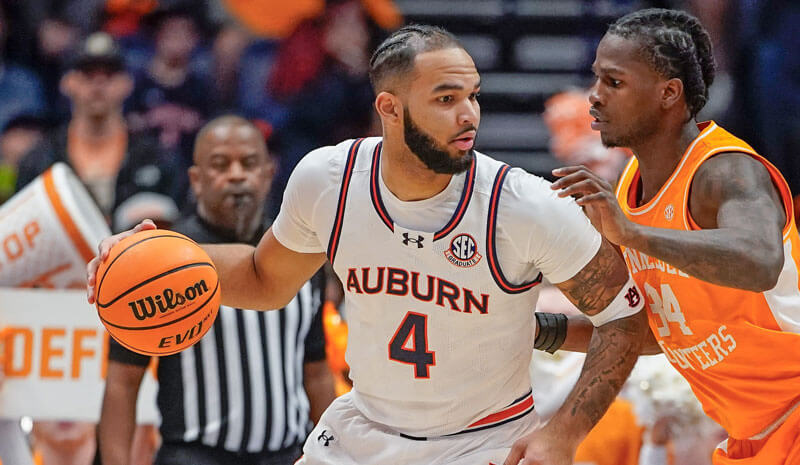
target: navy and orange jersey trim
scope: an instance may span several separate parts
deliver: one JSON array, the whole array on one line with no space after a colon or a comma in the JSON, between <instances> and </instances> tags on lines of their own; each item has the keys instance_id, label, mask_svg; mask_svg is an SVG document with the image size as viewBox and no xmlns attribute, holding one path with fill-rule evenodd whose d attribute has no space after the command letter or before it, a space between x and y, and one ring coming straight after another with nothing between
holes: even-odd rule
<instances>
[{"instance_id":1,"label":"navy and orange jersey trim","mask_svg":"<svg viewBox=\"0 0 800 465\"><path fill-rule=\"evenodd\" d=\"M370 196L373 204L378 215L384 224L394 233L394 223L387 211L383 202L378 182L379 182L379 162L382 146L382 142L379 142L375 148L372 159L370 179Z\"/></svg>"},{"instance_id":2,"label":"navy and orange jersey trim","mask_svg":"<svg viewBox=\"0 0 800 465\"><path fill-rule=\"evenodd\" d=\"M434 241L442 238L448 235L456 228L463 218L468 206L473 193L476 175L476 166L477 162L474 156L472 162L467 174L459 203L453 215L446 225L439 231L434 234Z\"/></svg>"},{"instance_id":3,"label":"navy and orange jersey trim","mask_svg":"<svg viewBox=\"0 0 800 465\"><path fill-rule=\"evenodd\" d=\"M464 184L459 202L453 214L448 222L444 227L434 234L434 241L438 240L448 235L456 228L463 218L473 194L477 170L475 157L473 159L465 179ZM379 143L374 152L373 156L370 179L370 192L373 205L378 215L390 231L394 232L394 222L387 210L383 202L379 187L380 163L380 159L382 143Z\"/></svg>"},{"instance_id":4,"label":"navy and orange jersey trim","mask_svg":"<svg viewBox=\"0 0 800 465\"><path fill-rule=\"evenodd\" d=\"M327 254L330 263L333 264L338 247L343 222L348 191L354 168L357 155L364 138L361 138L354 141L348 152L342 179L336 213L328 245Z\"/></svg>"},{"instance_id":5,"label":"navy and orange jersey trim","mask_svg":"<svg viewBox=\"0 0 800 465\"><path fill-rule=\"evenodd\" d=\"M532 395L532 391L528 391L525 395L521 396L499 411L482 418L472 423L463 430L458 432L445 435L446 437L484 430L505 424L518 419L533 411L534 407L534 401ZM404 434L399 435L405 438L415 440L426 440L430 438L412 436Z\"/></svg>"},{"instance_id":6,"label":"navy and orange jersey trim","mask_svg":"<svg viewBox=\"0 0 800 465\"><path fill-rule=\"evenodd\" d=\"M487 258L492 276L500 289L509 294L516 294L524 292L534 287L542 282L543 274L540 272L534 280L516 286L507 280L500 267L497 255L496 242L496 231L499 202L503 184L510 167L504 164L498 171L493 185L488 214L486 243L487 253Z\"/></svg>"}]
</instances>

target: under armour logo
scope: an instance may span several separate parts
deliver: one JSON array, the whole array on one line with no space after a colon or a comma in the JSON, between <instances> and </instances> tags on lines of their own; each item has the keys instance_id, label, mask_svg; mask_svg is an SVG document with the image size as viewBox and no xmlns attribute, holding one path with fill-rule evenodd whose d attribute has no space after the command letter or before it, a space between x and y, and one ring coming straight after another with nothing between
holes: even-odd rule
<instances>
[{"instance_id":1,"label":"under armour logo","mask_svg":"<svg viewBox=\"0 0 800 465\"><path fill-rule=\"evenodd\" d=\"M625 297L628 302L628 305L633 308L639 305L640 301L640 296L637 287L630 287Z\"/></svg>"},{"instance_id":2,"label":"under armour logo","mask_svg":"<svg viewBox=\"0 0 800 465\"><path fill-rule=\"evenodd\" d=\"M403 232L405 233L402 234L404 238L403 241L404 246L409 244L410 243L416 243L418 248L423 248L423 243L424 237L420 235L419 234L417 238L410 238L408 233Z\"/></svg>"},{"instance_id":3,"label":"under armour logo","mask_svg":"<svg viewBox=\"0 0 800 465\"><path fill-rule=\"evenodd\" d=\"M327 430L323 430L321 434L317 437L318 442L324 441L324 442L323 446L328 447L330 442L335 440L334 436L327 436L326 434Z\"/></svg>"}]
</instances>

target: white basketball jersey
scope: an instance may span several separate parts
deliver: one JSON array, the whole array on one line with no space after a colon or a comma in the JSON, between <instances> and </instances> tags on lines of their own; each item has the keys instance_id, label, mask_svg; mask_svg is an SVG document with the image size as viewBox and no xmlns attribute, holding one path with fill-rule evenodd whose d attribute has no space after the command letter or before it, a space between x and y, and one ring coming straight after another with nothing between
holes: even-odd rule
<instances>
[{"instance_id":1,"label":"white basketball jersey","mask_svg":"<svg viewBox=\"0 0 800 465\"><path fill-rule=\"evenodd\" d=\"M320 238L328 244L328 256L344 286L349 334L346 358L354 385L354 402L367 418L413 436L436 436L489 427L524 415L533 408L528 370L533 348L534 310L542 275L527 283L510 283L498 264L495 242L497 210L502 184L510 167L478 153L465 178L460 202L443 228L434 233L406 229L394 223L384 206L379 186L381 138L358 139L349 145L335 218L327 238L321 231Z\"/></svg>"}]
</instances>

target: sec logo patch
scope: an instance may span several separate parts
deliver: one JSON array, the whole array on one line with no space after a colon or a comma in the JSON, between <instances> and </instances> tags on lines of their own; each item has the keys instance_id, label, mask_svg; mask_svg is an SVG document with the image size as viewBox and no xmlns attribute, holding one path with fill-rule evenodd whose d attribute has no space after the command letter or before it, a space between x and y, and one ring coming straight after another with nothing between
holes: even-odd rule
<instances>
[{"instance_id":1,"label":"sec logo patch","mask_svg":"<svg viewBox=\"0 0 800 465\"><path fill-rule=\"evenodd\" d=\"M482 257L477 250L477 244L473 237L468 234L460 234L452 239L449 248L443 253L449 262L458 267L471 267L478 263Z\"/></svg>"}]
</instances>

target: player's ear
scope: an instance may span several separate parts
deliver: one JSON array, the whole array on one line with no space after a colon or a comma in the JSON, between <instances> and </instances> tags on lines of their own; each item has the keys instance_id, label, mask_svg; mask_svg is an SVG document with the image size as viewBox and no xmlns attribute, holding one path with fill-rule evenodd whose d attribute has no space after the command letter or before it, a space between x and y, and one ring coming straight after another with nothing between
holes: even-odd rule
<instances>
[{"instance_id":1,"label":"player's ear","mask_svg":"<svg viewBox=\"0 0 800 465\"><path fill-rule=\"evenodd\" d=\"M667 109L671 108L680 102L684 94L684 86L682 80L678 78L667 79L663 84L661 95L661 102L662 108Z\"/></svg>"},{"instance_id":2,"label":"player's ear","mask_svg":"<svg viewBox=\"0 0 800 465\"><path fill-rule=\"evenodd\" d=\"M375 107L377 112L384 124L397 124L399 125L402 120L402 106L398 97L390 92L382 91L377 96L375 100Z\"/></svg>"}]
</instances>

